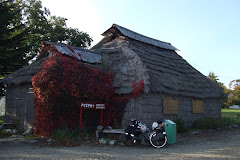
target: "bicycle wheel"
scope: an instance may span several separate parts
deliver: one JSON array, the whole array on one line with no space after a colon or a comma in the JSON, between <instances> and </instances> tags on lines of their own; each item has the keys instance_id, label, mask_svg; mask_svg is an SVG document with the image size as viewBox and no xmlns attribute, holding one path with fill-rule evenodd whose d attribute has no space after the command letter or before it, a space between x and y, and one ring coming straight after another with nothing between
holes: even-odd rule
<instances>
[{"instance_id":1,"label":"bicycle wheel","mask_svg":"<svg viewBox=\"0 0 240 160\"><path fill-rule=\"evenodd\" d=\"M132 146L135 144L133 139L126 138L124 141L124 144L131 147Z\"/></svg>"},{"instance_id":2,"label":"bicycle wheel","mask_svg":"<svg viewBox=\"0 0 240 160\"><path fill-rule=\"evenodd\" d=\"M167 136L162 133L160 133L152 132L149 137L150 142L153 147L157 148L161 148L165 146L167 142Z\"/></svg>"}]
</instances>

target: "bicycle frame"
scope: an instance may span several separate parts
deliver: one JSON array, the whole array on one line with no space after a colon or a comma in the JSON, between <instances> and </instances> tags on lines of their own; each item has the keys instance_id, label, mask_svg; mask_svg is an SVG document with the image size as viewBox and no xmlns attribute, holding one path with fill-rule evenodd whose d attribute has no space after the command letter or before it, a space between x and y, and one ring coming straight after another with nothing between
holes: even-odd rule
<instances>
[{"instance_id":1,"label":"bicycle frame","mask_svg":"<svg viewBox=\"0 0 240 160\"><path fill-rule=\"evenodd\" d=\"M134 121L133 123L128 126L125 130L125 139L126 137L125 143L127 146L131 146L134 145L139 138L139 137L141 134L144 139L144 141L149 141L152 146L156 148L161 148L165 146L167 142L167 138L164 127L165 123L159 124L155 127L154 126L151 130L149 129L144 129L143 131L144 124L138 121ZM158 122L155 122L152 124L156 123Z\"/></svg>"}]
</instances>

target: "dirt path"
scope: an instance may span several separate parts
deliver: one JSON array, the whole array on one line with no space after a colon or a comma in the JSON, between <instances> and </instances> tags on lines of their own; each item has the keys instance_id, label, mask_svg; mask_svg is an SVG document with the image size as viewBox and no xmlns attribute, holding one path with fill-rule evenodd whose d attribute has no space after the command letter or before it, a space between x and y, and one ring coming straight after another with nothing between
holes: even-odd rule
<instances>
[{"instance_id":1,"label":"dirt path","mask_svg":"<svg viewBox=\"0 0 240 160\"><path fill-rule=\"evenodd\" d=\"M151 159L215 159L240 159L240 128L235 129L230 129L222 131L216 131L198 134L194 135L182 136L177 140L177 144L172 145L168 145L164 148L160 149L156 149L150 146L139 145L132 147L128 147L119 145L115 146L103 145L98 144L96 145L83 145L75 147L41 147L35 144L34 141L24 142L20 138L18 139L14 138L10 139L0 139L0 159L2 160L9 159L13 160L17 159L30 160L36 160L40 159L45 160L81 159L114 159L121 160L142 159L146 160Z\"/></svg>"}]
</instances>

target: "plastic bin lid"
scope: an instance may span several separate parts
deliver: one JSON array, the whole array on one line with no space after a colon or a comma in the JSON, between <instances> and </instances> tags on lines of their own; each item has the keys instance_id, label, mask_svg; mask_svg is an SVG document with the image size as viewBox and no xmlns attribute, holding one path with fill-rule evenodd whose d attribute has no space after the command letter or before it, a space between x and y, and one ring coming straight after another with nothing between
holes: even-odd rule
<instances>
[{"instance_id":1,"label":"plastic bin lid","mask_svg":"<svg viewBox=\"0 0 240 160\"><path fill-rule=\"evenodd\" d=\"M166 123L173 124L177 124L172 121L170 120L165 120Z\"/></svg>"}]
</instances>

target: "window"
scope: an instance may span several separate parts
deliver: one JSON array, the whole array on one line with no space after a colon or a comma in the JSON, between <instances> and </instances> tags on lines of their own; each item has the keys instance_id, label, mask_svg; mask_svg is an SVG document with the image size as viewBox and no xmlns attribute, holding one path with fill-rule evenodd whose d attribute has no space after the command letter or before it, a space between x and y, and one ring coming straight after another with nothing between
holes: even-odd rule
<instances>
[{"instance_id":1,"label":"window","mask_svg":"<svg viewBox=\"0 0 240 160\"><path fill-rule=\"evenodd\" d=\"M193 99L192 102L192 113L197 113L195 114L200 113L204 113L204 109L203 100L197 100Z\"/></svg>"},{"instance_id":2,"label":"window","mask_svg":"<svg viewBox=\"0 0 240 160\"><path fill-rule=\"evenodd\" d=\"M163 102L163 114L178 114L179 112L179 106L178 99L164 99Z\"/></svg>"}]
</instances>

